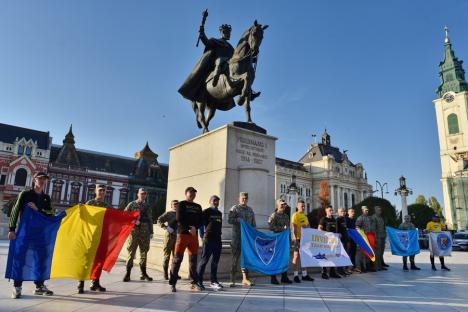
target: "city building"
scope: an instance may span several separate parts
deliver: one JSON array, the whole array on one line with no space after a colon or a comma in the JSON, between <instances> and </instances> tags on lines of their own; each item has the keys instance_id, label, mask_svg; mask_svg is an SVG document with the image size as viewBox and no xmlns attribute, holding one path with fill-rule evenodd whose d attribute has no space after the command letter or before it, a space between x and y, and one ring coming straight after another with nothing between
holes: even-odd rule
<instances>
[{"instance_id":1,"label":"city building","mask_svg":"<svg viewBox=\"0 0 468 312\"><path fill-rule=\"evenodd\" d=\"M444 201L444 213L449 229L467 230L468 221L468 115L467 111L468 107L468 85L465 78L465 73L462 66L463 62L456 57L449 36L447 27L446 29L444 48L444 58L439 65L439 74L441 82L436 92L438 98L433 101L435 107L439 141L440 146L441 172L441 178Z\"/></svg>"},{"instance_id":2,"label":"city building","mask_svg":"<svg viewBox=\"0 0 468 312\"><path fill-rule=\"evenodd\" d=\"M323 180L328 184L331 204L335 210L340 207L349 208L372 195L372 186L367 183L367 176L361 163L354 163L350 161L345 151L341 152L339 148L331 145L331 138L325 129L321 143L317 143L311 144L308 150L302 158L297 162L277 158L276 163L276 195L288 201L295 196L290 194L297 194L297 198L302 198L306 204L306 209L309 213L312 209L320 208L320 201L319 197L320 189L320 184Z\"/></svg>"}]
</instances>

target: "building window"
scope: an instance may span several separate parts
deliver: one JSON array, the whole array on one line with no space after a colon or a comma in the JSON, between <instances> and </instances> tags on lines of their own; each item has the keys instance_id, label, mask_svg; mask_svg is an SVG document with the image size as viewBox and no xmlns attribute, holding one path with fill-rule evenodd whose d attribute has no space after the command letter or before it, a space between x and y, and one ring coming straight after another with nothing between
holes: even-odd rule
<instances>
[{"instance_id":1,"label":"building window","mask_svg":"<svg viewBox=\"0 0 468 312\"><path fill-rule=\"evenodd\" d=\"M21 168L16 171L16 173L14 183L15 186L25 186L26 184L27 176L27 172L25 169Z\"/></svg>"},{"instance_id":2,"label":"building window","mask_svg":"<svg viewBox=\"0 0 468 312\"><path fill-rule=\"evenodd\" d=\"M79 203L80 199L80 194L81 184L77 182L72 182L71 187L70 199L70 203L73 204Z\"/></svg>"},{"instance_id":3,"label":"building window","mask_svg":"<svg viewBox=\"0 0 468 312\"><path fill-rule=\"evenodd\" d=\"M453 113L448 115L447 120L449 134L455 134L459 133L459 128L457 115Z\"/></svg>"},{"instance_id":4,"label":"building window","mask_svg":"<svg viewBox=\"0 0 468 312\"><path fill-rule=\"evenodd\" d=\"M53 184L52 191L52 201L57 202L59 202L61 199L62 187L64 182L61 180L55 180L51 183Z\"/></svg>"},{"instance_id":5,"label":"building window","mask_svg":"<svg viewBox=\"0 0 468 312\"><path fill-rule=\"evenodd\" d=\"M346 193L344 193L344 203L345 209L348 209L348 194Z\"/></svg>"},{"instance_id":6,"label":"building window","mask_svg":"<svg viewBox=\"0 0 468 312\"><path fill-rule=\"evenodd\" d=\"M113 193L114 189L115 188L109 187L107 187L105 199L104 201L110 205L112 206Z\"/></svg>"},{"instance_id":7,"label":"building window","mask_svg":"<svg viewBox=\"0 0 468 312\"><path fill-rule=\"evenodd\" d=\"M25 154L28 156L31 156L32 148L29 146L27 146L25 150Z\"/></svg>"},{"instance_id":8,"label":"building window","mask_svg":"<svg viewBox=\"0 0 468 312\"><path fill-rule=\"evenodd\" d=\"M125 205L126 205L127 201L128 189L123 188L120 190L119 199L119 207Z\"/></svg>"},{"instance_id":9,"label":"building window","mask_svg":"<svg viewBox=\"0 0 468 312\"><path fill-rule=\"evenodd\" d=\"M355 204L355 196L353 193L351 196L351 206L354 206Z\"/></svg>"},{"instance_id":10,"label":"building window","mask_svg":"<svg viewBox=\"0 0 468 312\"><path fill-rule=\"evenodd\" d=\"M18 148L18 155L23 155L24 151L24 146L23 145L19 145Z\"/></svg>"},{"instance_id":11,"label":"building window","mask_svg":"<svg viewBox=\"0 0 468 312\"><path fill-rule=\"evenodd\" d=\"M5 185L6 179L6 175L0 175L0 185Z\"/></svg>"},{"instance_id":12,"label":"building window","mask_svg":"<svg viewBox=\"0 0 468 312\"><path fill-rule=\"evenodd\" d=\"M89 185L88 188L87 196L86 201L87 201L91 200L95 198L95 187L97 187L93 184L94 185Z\"/></svg>"}]
</instances>

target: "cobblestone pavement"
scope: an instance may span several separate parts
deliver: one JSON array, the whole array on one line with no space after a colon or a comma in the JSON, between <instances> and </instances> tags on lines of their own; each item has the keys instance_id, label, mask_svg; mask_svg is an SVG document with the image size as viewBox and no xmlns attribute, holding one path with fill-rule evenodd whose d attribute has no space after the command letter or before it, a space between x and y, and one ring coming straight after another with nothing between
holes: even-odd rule
<instances>
[{"instance_id":1,"label":"cobblestone pavement","mask_svg":"<svg viewBox=\"0 0 468 312\"><path fill-rule=\"evenodd\" d=\"M452 272L430 271L428 251L424 251L415 258L422 271L402 272L401 257L396 257L386 252L385 260L391 266L388 271L363 274L354 274L350 277L339 279L322 280L318 274L311 274L317 281L285 286L271 286L267 277L256 278L256 286L249 288L237 287L218 292L211 291L195 292L190 290L187 281L181 281L178 285L178 293L169 293L169 287L159 272L149 270L155 281L148 283L137 280L127 283L121 281L124 274L124 265L119 261L111 274L104 273L101 280L103 285L109 290L105 293L93 293L88 291L81 295L77 294L76 281L65 279L52 280L45 283L56 293L50 297L40 297L32 295L33 287L32 282L25 282L23 288L23 298L18 300L10 299L12 284L5 279L0 280L0 311L96 311L100 312L111 311L115 312L124 311L238 311L372 311L468 311L468 252L456 252L446 261ZM8 246L8 241L0 241L0 273L4 276ZM138 269L134 269L132 278L139 279Z\"/></svg>"}]
</instances>

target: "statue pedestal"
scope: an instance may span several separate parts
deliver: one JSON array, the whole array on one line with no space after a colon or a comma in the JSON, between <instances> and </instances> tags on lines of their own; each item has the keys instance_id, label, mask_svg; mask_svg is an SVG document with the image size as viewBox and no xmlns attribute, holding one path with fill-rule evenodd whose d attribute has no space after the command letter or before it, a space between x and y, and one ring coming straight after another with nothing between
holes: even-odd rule
<instances>
[{"instance_id":1,"label":"statue pedestal","mask_svg":"<svg viewBox=\"0 0 468 312\"><path fill-rule=\"evenodd\" d=\"M170 201L174 199L183 200L185 196L184 191L186 187L193 186L198 190L196 200L204 209L208 207L209 198L213 195L217 195L221 198L219 208L223 215L223 239L231 239L230 225L226 222L231 207L238 203L239 192L249 192L249 198L248 205L252 207L256 215L257 227L266 229L268 217L275 208L275 142L277 138L231 125L226 125L170 148L170 153L167 198L167 205L166 209L170 209Z\"/></svg>"},{"instance_id":2,"label":"statue pedestal","mask_svg":"<svg viewBox=\"0 0 468 312\"><path fill-rule=\"evenodd\" d=\"M180 201L185 199L184 191L189 185L194 187L198 190L196 200L205 210L209 205L209 198L213 195L218 195L220 199L219 209L223 214L223 249L218 271L220 277L225 276L229 273L231 264L231 251L229 245L231 237L231 226L227 221L230 208L238 202L239 192L249 192L249 205L255 211L257 228L262 229L268 228L267 221L270 214L274 211L275 203L275 146L276 138L262 133L230 125L221 127L170 148L169 169L166 210L170 210L170 201L176 199ZM155 269L162 270L162 245L164 232L155 225L155 237L152 241L148 259L148 266ZM188 276L187 254L180 272L183 277ZM120 257L125 257L126 252L125 247ZM209 276L209 264L204 275Z\"/></svg>"}]
</instances>

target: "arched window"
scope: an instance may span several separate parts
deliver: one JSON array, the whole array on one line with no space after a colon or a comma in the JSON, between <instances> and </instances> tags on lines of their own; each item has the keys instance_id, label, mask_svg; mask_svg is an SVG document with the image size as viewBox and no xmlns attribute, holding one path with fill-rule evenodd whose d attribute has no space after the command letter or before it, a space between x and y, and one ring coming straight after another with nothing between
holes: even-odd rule
<instances>
[{"instance_id":1,"label":"arched window","mask_svg":"<svg viewBox=\"0 0 468 312\"><path fill-rule=\"evenodd\" d=\"M25 154L28 156L31 156L32 148L29 146L27 146L25 150Z\"/></svg>"},{"instance_id":2,"label":"arched window","mask_svg":"<svg viewBox=\"0 0 468 312\"><path fill-rule=\"evenodd\" d=\"M453 113L448 115L447 120L449 134L455 134L459 133L459 128L457 115Z\"/></svg>"},{"instance_id":3,"label":"arched window","mask_svg":"<svg viewBox=\"0 0 468 312\"><path fill-rule=\"evenodd\" d=\"M18 155L23 155L24 151L24 146L23 145L19 145L18 148Z\"/></svg>"},{"instance_id":4,"label":"arched window","mask_svg":"<svg viewBox=\"0 0 468 312\"><path fill-rule=\"evenodd\" d=\"M351 196L351 206L354 206L355 204L355 196L353 193Z\"/></svg>"},{"instance_id":5,"label":"arched window","mask_svg":"<svg viewBox=\"0 0 468 312\"><path fill-rule=\"evenodd\" d=\"M16 171L16 173L14 183L15 186L24 186L26 185L27 175L27 171L23 168L21 168Z\"/></svg>"}]
</instances>

